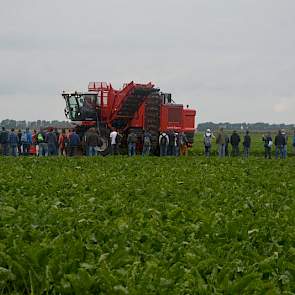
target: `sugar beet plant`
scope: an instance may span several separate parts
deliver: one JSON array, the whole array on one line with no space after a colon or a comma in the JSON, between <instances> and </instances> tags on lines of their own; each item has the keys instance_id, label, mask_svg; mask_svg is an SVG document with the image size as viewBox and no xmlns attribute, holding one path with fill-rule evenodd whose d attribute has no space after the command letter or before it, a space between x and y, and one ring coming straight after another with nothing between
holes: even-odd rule
<instances>
[{"instance_id":1,"label":"sugar beet plant","mask_svg":"<svg viewBox=\"0 0 295 295\"><path fill-rule=\"evenodd\" d=\"M266 161L262 159L251 159L247 161L240 159L209 159L181 158L177 159L111 157L90 159L0 159L0 290L2 294L295 294L295 187L294 176L295 158L284 161Z\"/></svg>"}]
</instances>

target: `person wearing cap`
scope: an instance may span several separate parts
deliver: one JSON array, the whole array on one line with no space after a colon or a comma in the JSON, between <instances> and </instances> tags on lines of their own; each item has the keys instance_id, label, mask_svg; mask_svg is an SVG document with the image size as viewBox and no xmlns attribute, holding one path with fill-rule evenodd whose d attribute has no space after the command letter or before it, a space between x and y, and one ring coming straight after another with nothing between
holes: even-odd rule
<instances>
[{"instance_id":1,"label":"person wearing cap","mask_svg":"<svg viewBox=\"0 0 295 295\"><path fill-rule=\"evenodd\" d=\"M210 155L212 144L212 138L214 138L214 136L210 129L207 129L204 135L203 141L205 150L205 155L206 157L210 157Z\"/></svg>"}]
</instances>

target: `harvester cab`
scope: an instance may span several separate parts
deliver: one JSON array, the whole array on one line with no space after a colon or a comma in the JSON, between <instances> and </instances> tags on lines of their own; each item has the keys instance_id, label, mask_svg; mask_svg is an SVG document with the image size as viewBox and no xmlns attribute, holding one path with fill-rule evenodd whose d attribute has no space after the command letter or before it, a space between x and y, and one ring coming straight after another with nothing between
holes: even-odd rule
<instances>
[{"instance_id":1,"label":"harvester cab","mask_svg":"<svg viewBox=\"0 0 295 295\"><path fill-rule=\"evenodd\" d=\"M65 91L62 95L64 98L66 103L65 114L67 118L74 122L77 121L97 121L98 119L97 117L99 113L98 111L99 107L97 101L97 93L77 93L79 92L71 93L65 93Z\"/></svg>"}]
</instances>

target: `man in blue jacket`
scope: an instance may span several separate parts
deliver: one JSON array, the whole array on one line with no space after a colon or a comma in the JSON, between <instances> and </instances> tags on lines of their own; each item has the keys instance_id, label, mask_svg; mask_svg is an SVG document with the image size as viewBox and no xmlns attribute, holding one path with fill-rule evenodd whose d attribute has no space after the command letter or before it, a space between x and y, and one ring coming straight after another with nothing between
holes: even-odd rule
<instances>
[{"instance_id":1,"label":"man in blue jacket","mask_svg":"<svg viewBox=\"0 0 295 295\"><path fill-rule=\"evenodd\" d=\"M69 156L77 156L78 154L78 150L80 143L80 139L79 135L74 131L76 130L72 130L72 131L69 136Z\"/></svg>"},{"instance_id":2,"label":"man in blue jacket","mask_svg":"<svg viewBox=\"0 0 295 295\"><path fill-rule=\"evenodd\" d=\"M14 129L12 128L10 133L9 136L9 143L11 155L12 156L16 157L17 156L17 152L18 142L19 142L17 134L16 134Z\"/></svg>"},{"instance_id":3,"label":"man in blue jacket","mask_svg":"<svg viewBox=\"0 0 295 295\"><path fill-rule=\"evenodd\" d=\"M49 129L46 135L46 141L48 145L48 155L51 156L56 156L57 154L57 139L56 134L53 130L53 128L49 128Z\"/></svg>"}]
</instances>

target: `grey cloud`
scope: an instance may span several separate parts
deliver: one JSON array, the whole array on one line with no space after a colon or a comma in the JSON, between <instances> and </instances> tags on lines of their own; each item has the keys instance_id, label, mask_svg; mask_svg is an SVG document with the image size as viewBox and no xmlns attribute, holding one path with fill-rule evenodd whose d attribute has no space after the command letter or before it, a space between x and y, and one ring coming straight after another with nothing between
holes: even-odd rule
<instances>
[{"instance_id":1,"label":"grey cloud","mask_svg":"<svg viewBox=\"0 0 295 295\"><path fill-rule=\"evenodd\" d=\"M59 94L64 89L86 89L89 81L104 80L118 86L130 80L141 82L153 81L162 89L173 93L178 102L189 104L199 110L198 121L245 121L294 122L294 117L289 107L285 107L286 101L290 107L294 94L295 59L294 55L295 41L293 12L295 8L295 2L291 0L280 1L272 0L241 0L213 1L193 0L179 1L175 0L149 1L128 0L124 1L78 1L68 0L47 2L32 0L22 1L12 0L2 5L0 20L0 96L1 104L0 117L13 116L25 119L36 118L36 110L26 106L26 112L18 110L24 101L29 105L39 103L43 105L38 114L44 118L63 119L63 103Z\"/></svg>"}]
</instances>

